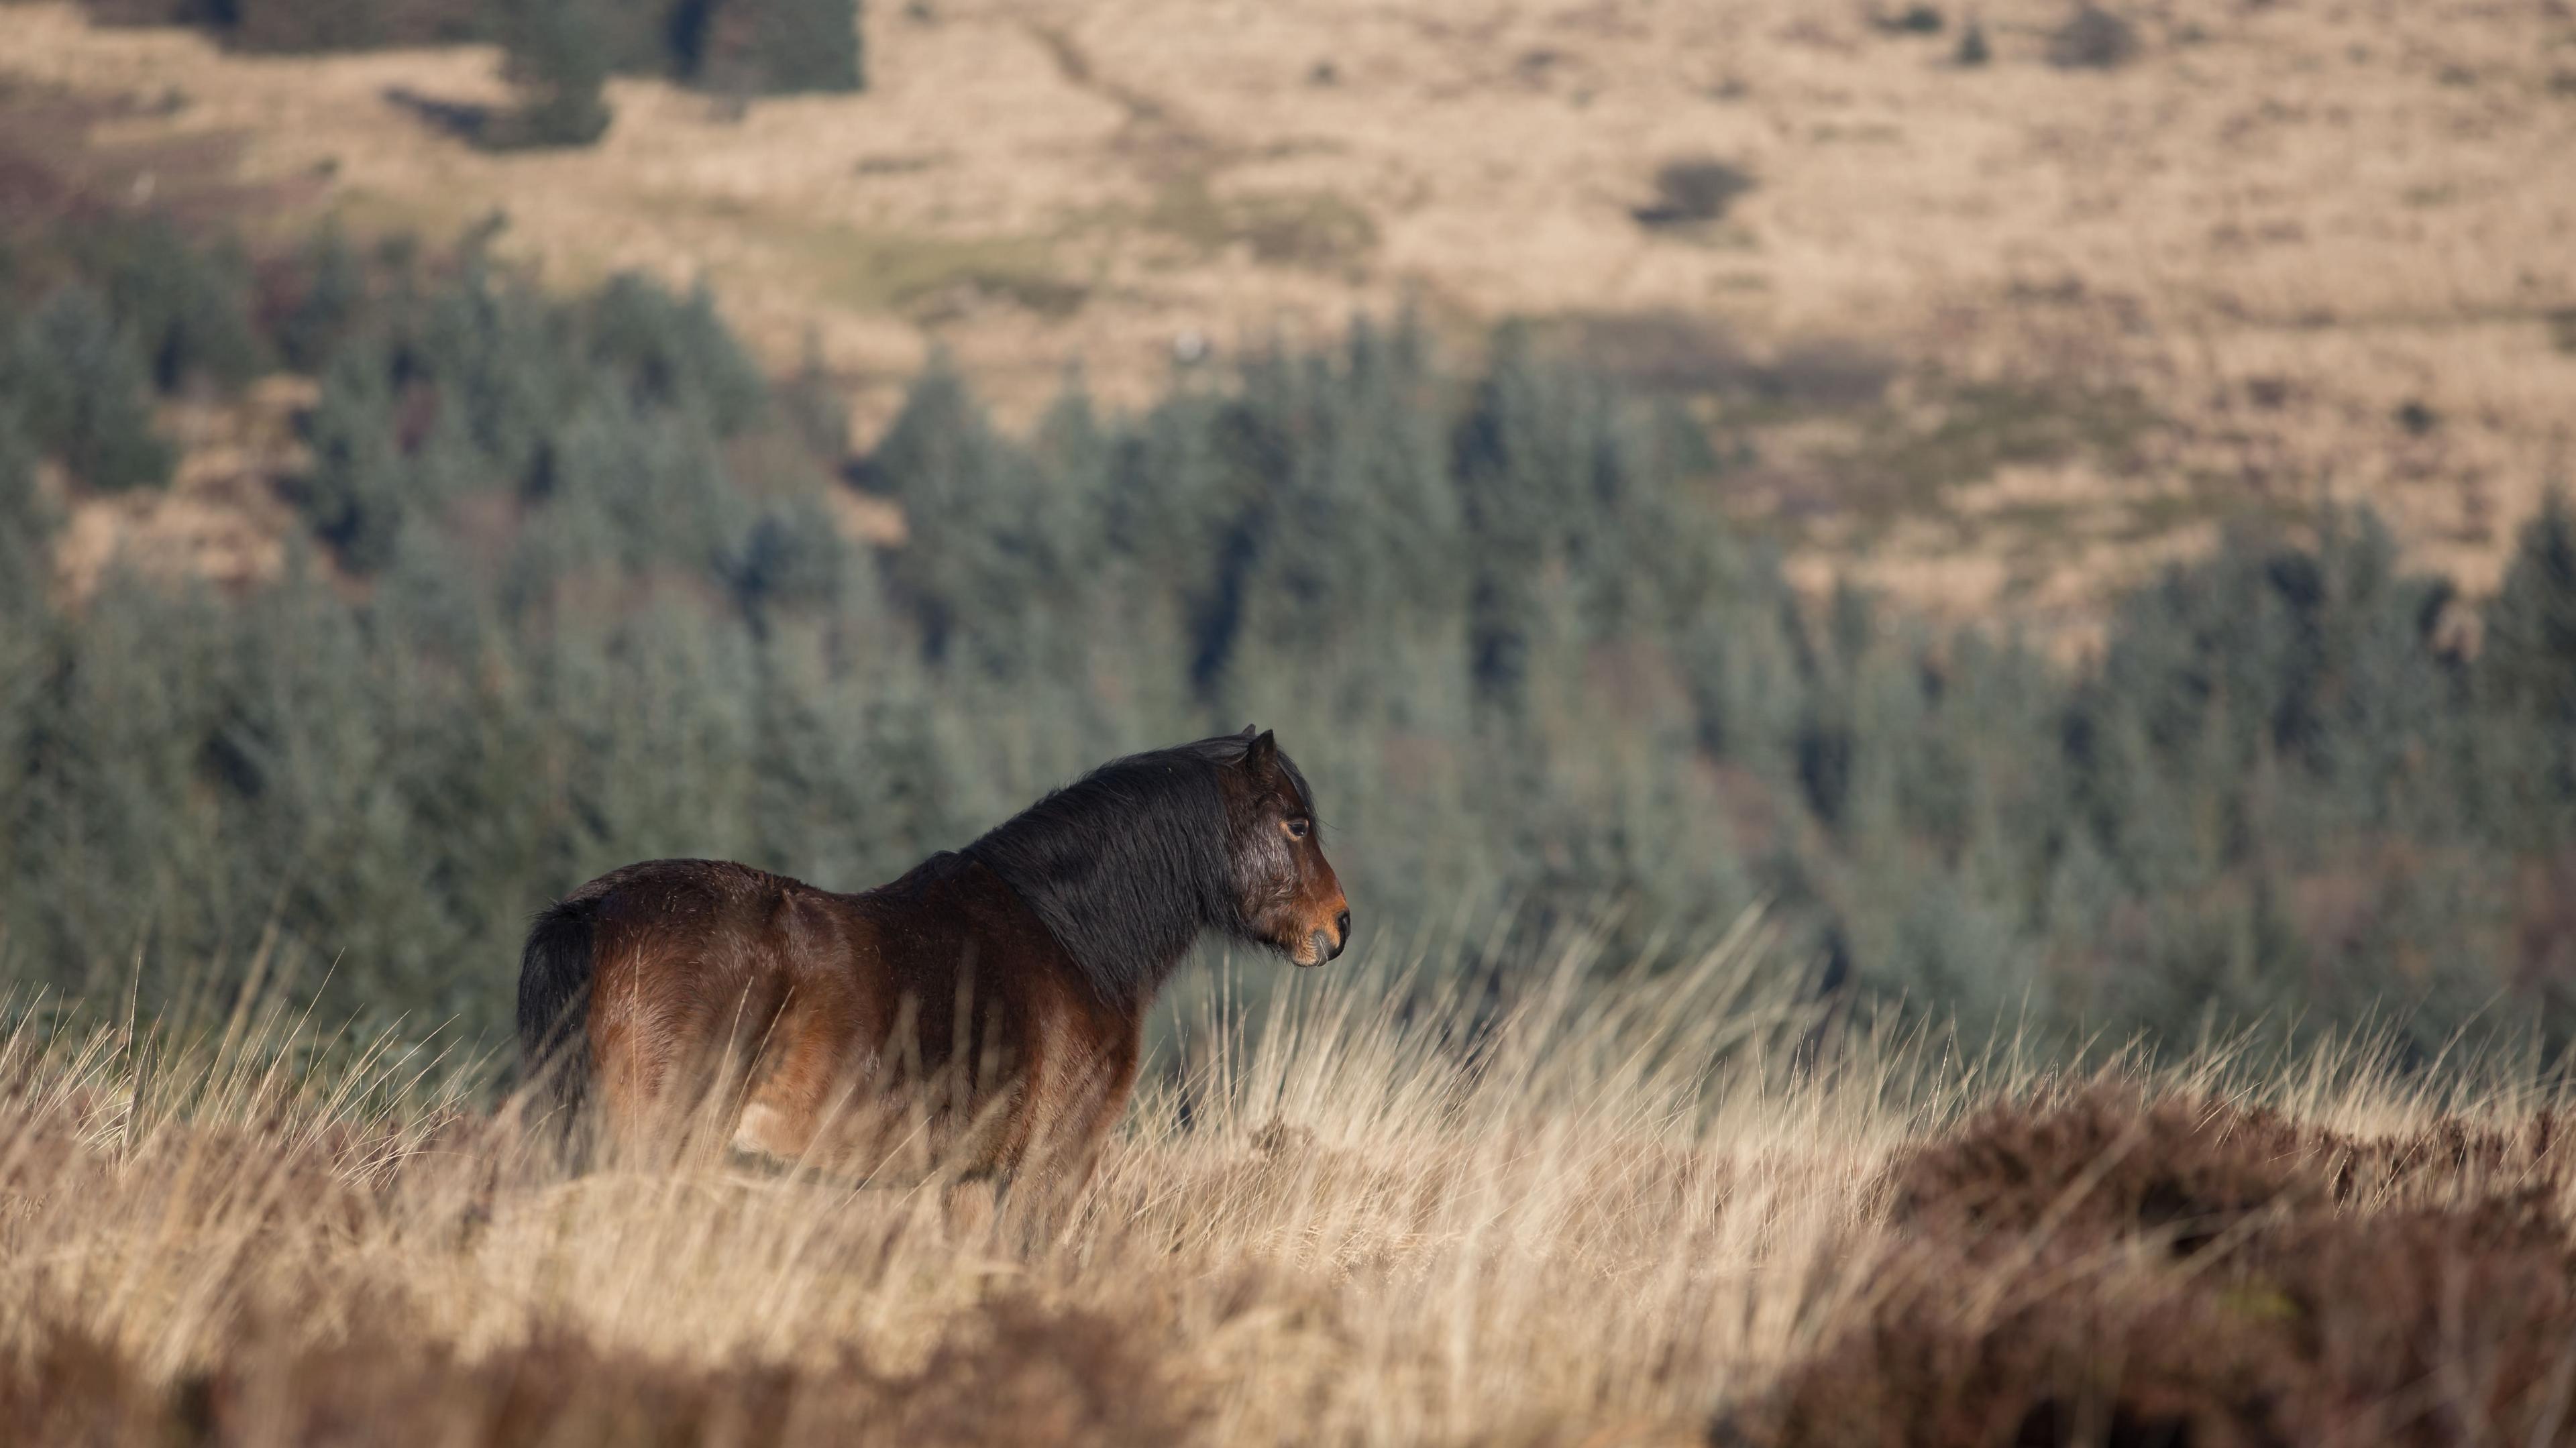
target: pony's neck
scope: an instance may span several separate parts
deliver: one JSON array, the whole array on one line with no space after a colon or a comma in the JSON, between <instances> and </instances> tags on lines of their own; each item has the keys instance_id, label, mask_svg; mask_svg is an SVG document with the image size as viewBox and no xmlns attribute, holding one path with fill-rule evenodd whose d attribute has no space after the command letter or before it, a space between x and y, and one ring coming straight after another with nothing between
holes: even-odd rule
<instances>
[{"instance_id":1,"label":"pony's neck","mask_svg":"<svg viewBox=\"0 0 2576 1448\"><path fill-rule=\"evenodd\" d=\"M1111 1008L1141 1014L1204 930L1225 928L1231 908L1225 808L1216 780L1188 762L1155 768L1142 758L1103 770L1049 796L968 846L967 854L992 870L1039 916L1091 991Z\"/></svg>"}]
</instances>

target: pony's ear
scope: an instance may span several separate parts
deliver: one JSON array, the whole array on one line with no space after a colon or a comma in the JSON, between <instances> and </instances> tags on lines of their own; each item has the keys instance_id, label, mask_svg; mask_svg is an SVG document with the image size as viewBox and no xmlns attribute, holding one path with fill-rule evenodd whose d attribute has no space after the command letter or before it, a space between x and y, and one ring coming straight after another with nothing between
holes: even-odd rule
<instances>
[{"instance_id":1,"label":"pony's ear","mask_svg":"<svg viewBox=\"0 0 2576 1448\"><path fill-rule=\"evenodd\" d=\"M1252 740L1258 732L1255 725L1247 723L1237 736L1248 741Z\"/></svg>"},{"instance_id":2,"label":"pony's ear","mask_svg":"<svg viewBox=\"0 0 2576 1448\"><path fill-rule=\"evenodd\" d=\"M1254 778L1266 781L1276 778L1278 767L1278 753L1273 732L1263 730L1251 742L1244 757L1244 767Z\"/></svg>"}]
</instances>

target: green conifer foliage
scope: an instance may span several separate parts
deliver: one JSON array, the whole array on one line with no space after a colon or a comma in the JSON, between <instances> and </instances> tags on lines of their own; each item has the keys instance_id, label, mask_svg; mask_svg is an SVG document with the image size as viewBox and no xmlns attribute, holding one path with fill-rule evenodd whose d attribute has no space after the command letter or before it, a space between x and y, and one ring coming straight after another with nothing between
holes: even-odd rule
<instances>
[{"instance_id":1,"label":"green conifer foliage","mask_svg":"<svg viewBox=\"0 0 2576 1448\"><path fill-rule=\"evenodd\" d=\"M288 368L317 373L333 350L346 341L366 311L369 281L364 263L337 227L323 230L299 249L294 270L296 289L292 301L276 326L278 351Z\"/></svg>"},{"instance_id":2,"label":"green conifer foliage","mask_svg":"<svg viewBox=\"0 0 2576 1448\"><path fill-rule=\"evenodd\" d=\"M25 621L35 618L41 601L49 519L48 510L37 490L37 456L5 396L0 396L0 616ZM0 659L0 675L8 674L14 659ZM5 700L0 702L0 720L11 716Z\"/></svg>"},{"instance_id":3,"label":"green conifer foliage","mask_svg":"<svg viewBox=\"0 0 2576 1448\"><path fill-rule=\"evenodd\" d=\"M525 96L516 109L491 117L478 140L495 150L586 146L601 138L613 118L603 92L613 59L601 8L608 0L520 0L505 10L502 35L509 57L509 72Z\"/></svg>"},{"instance_id":4,"label":"green conifer foliage","mask_svg":"<svg viewBox=\"0 0 2576 1448\"><path fill-rule=\"evenodd\" d=\"M216 11L228 43L245 51L295 53L366 50L389 43L396 38L388 14L395 7L386 0L212 0L208 7Z\"/></svg>"},{"instance_id":5,"label":"green conifer foliage","mask_svg":"<svg viewBox=\"0 0 2576 1448\"><path fill-rule=\"evenodd\" d=\"M250 277L246 260L231 246L202 247L189 242L168 219L156 216L135 225L104 228L88 243L86 261L106 296L108 306L140 352L158 389L169 393L194 378L236 387L263 371L266 353L249 320Z\"/></svg>"},{"instance_id":6,"label":"green conifer foliage","mask_svg":"<svg viewBox=\"0 0 2576 1448\"><path fill-rule=\"evenodd\" d=\"M2563 493L2552 493L2538 516L2521 529L2515 554L2491 609L2479 661L2480 681L2491 697L2545 725L2576 729L2576 512Z\"/></svg>"},{"instance_id":7,"label":"green conifer foliage","mask_svg":"<svg viewBox=\"0 0 2576 1448\"><path fill-rule=\"evenodd\" d=\"M150 378L130 338L118 327L105 299L86 287L74 285L57 290L30 315L22 328L11 370L26 433L38 448L58 458L84 485L107 492L168 483L175 451L153 430Z\"/></svg>"},{"instance_id":8,"label":"green conifer foliage","mask_svg":"<svg viewBox=\"0 0 2576 1448\"><path fill-rule=\"evenodd\" d=\"M1026 455L998 434L948 360L935 358L913 387L899 416L869 460L868 471L878 486L903 504L910 532L905 545L888 559L888 578L920 619L928 654L939 659L961 645L987 667L1013 671L1026 664L1046 625L1040 611L1061 605L1069 568L1059 549L1074 536L1057 522L1069 501L1045 486Z\"/></svg>"},{"instance_id":9,"label":"green conifer foliage","mask_svg":"<svg viewBox=\"0 0 2576 1448\"><path fill-rule=\"evenodd\" d=\"M546 294L489 257L482 237L435 264L311 253L258 343L322 377L299 494L311 526L277 581L230 596L113 569L77 607L54 596L33 457L48 453L95 489L119 447L153 448L144 355L102 293L65 290L15 326L0 400L0 908L16 959L66 989L123 979L146 933L147 993L198 962L232 960L273 920L292 954L341 961L334 997L393 1016L503 1023L514 934L532 906L606 867L653 854L725 855L851 887L883 880L1112 753L1259 721L1290 741L1329 811L1335 861L1366 917L1393 932L1463 918L1502 920L1479 967L1518 968L1552 929L1607 921L1624 948L1726 922L1755 899L1852 1010L2186 1041L2207 1013L2267 1012L2330 1028L2376 1019L2427 1052L2499 995L2556 1046L2576 1039L2576 999L2555 984L2565 930L2538 889L2576 845L2576 514L2555 502L2528 529L2498 597L2479 607L2407 569L2366 516L2322 516L2312 535L2247 531L2129 594L2109 618L2100 661L2072 668L2003 634L1932 627L1853 588L1810 600L1706 502L1709 460L1679 428L1512 332L1459 377L1404 323L1196 370L1140 415L1102 409L1074 382L1023 440L996 427L953 366L936 361L855 477L902 506L908 539L867 546L842 535L842 432L767 389L708 301L630 277L573 298Z\"/></svg>"},{"instance_id":10,"label":"green conifer foliage","mask_svg":"<svg viewBox=\"0 0 2576 1448\"><path fill-rule=\"evenodd\" d=\"M321 394L305 427L312 465L296 487L297 501L317 534L337 550L344 567L371 574L391 562L407 509L405 465L395 442L390 392L382 363L353 348L335 357L324 376Z\"/></svg>"},{"instance_id":11,"label":"green conifer foliage","mask_svg":"<svg viewBox=\"0 0 2576 1448\"><path fill-rule=\"evenodd\" d=\"M566 359L570 323L520 279L496 273L478 249L468 248L453 279L424 297L415 297L391 319L404 363L435 396L439 419L479 453L490 476L537 496L549 489L547 438L566 421L585 378Z\"/></svg>"},{"instance_id":12,"label":"green conifer foliage","mask_svg":"<svg viewBox=\"0 0 2576 1448\"><path fill-rule=\"evenodd\" d=\"M856 91L865 87L864 41L857 0L399 0L87 0L91 14L104 23L201 26L234 50L281 54L337 52L499 40L510 52L514 74L531 90L528 105L484 120L480 143L499 148L580 145L595 139L609 121L597 84L610 72L665 76L731 96Z\"/></svg>"},{"instance_id":13,"label":"green conifer foliage","mask_svg":"<svg viewBox=\"0 0 2576 1448\"><path fill-rule=\"evenodd\" d=\"M2485 813L2508 837L2527 849L2564 850L2576 841L2565 804L2576 792L2576 513L2563 494L2552 493L2539 515L2523 527L2500 590L2485 612L2484 636L2473 674L2477 696L2488 705L2472 751L2480 776L2478 795Z\"/></svg>"},{"instance_id":14,"label":"green conifer foliage","mask_svg":"<svg viewBox=\"0 0 2576 1448\"><path fill-rule=\"evenodd\" d=\"M622 374L640 406L701 406L720 435L737 434L755 418L767 397L764 378L718 317L710 294L701 286L682 300L648 278L630 273L613 277L590 304L588 322L592 361Z\"/></svg>"},{"instance_id":15,"label":"green conifer foliage","mask_svg":"<svg viewBox=\"0 0 2576 1448\"><path fill-rule=\"evenodd\" d=\"M1583 452L1558 421L1570 408L1524 331L1507 328L1495 338L1494 356L1454 437L1452 463L1473 571L1468 608L1474 675L1489 698L1506 702L1516 699L1525 675L1536 607L1534 590L1549 561L1549 544L1564 515L1559 507L1567 480L1582 474Z\"/></svg>"},{"instance_id":16,"label":"green conifer foliage","mask_svg":"<svg viewBox=\"0 0 2576 1448\"><path fill-rule=\"evenodd\" d=\"M741 93L847 92L862 89L864 76L857 0L684 0L675 13L674 35L687 20L699 28L685 52L692 80L711 89Z\"/></svg>"}]
</instances>

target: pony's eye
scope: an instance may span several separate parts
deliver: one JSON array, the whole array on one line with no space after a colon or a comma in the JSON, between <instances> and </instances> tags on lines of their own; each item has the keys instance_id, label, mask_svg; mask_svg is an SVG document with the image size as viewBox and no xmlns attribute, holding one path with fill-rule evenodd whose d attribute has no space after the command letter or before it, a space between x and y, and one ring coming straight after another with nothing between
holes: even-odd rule
<instances>
[{"instance_id":1,"label":"pony's eye","mask_svg":"<svg viewBox=\"0 0 2576 1448\"><path fill-rule=\"evenodd\" d=\"M1310 821L1302 817L1295 817L1284 821L1284 827L1289 836L1296 839L1304 839L1309 835L1311 827Z\"/></svg>"}]
</instances>

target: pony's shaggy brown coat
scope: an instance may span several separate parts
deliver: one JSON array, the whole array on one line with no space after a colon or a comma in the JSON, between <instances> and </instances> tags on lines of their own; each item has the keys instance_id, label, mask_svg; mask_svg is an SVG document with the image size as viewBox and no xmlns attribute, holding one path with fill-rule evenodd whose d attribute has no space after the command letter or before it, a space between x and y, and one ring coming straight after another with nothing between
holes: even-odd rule
<instances>
[{"instance_id":1,"label":"pony's shaggy brown coat","mask_svg":"<svg viewBox=\"0 0 2576 1448\"><path fill-rule=\"evenodd\" d=\"M718 1138L745 1152L869 1173L934 1169L1078 1183L1128 1100L1140 1061L1145 1015L1159 986L1199 934L1210 929L1271 946L1310 966L1340 954L1350 925L1347 902L1322 847L1305 781L1268 733L1227 736L1118 760L1046 798L960 852L937 854L887 886L847 895L734 863L675 859L631 865L589 882L538 917L522 961L519 1030L531 1075L551 1078L565 1115L595 1105L597 1130L630 1152Z\"/></svg>"}]
</instances>

